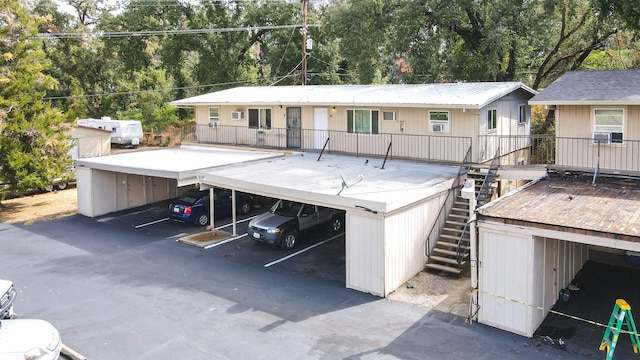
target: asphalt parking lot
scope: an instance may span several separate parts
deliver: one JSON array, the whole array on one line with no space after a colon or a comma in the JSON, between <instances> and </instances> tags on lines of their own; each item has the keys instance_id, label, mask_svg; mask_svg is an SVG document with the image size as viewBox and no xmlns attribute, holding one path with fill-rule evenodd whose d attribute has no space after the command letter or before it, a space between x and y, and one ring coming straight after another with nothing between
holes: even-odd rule
<instances>
[{"instance_id":1,"label":"asphalt parking lot","mask_svg":"<svg viewBox=\"0 0 640 360\"><path fill-rule=\"evenodd\" d=\"M581 359L585 357L479 324L466 325L463 318L417 306L383 299L345 288L344 237L332 238L327 232L319 231L308 234L294 251L289 251L259 243L245 237L206 250L176 241L181 236L202 231L201 227L164 220L168 205L159 204L91 219L78 215L48 222L37 222L29 226L0 224L0 245L3 249L0 276L13 281L18 291L15 309L20 318L43 318L59 328L64 343L89 359L480 359ZM229 219L216 221L216 227L229 223ZM240 235L247 226L244 221L237 229ZM265 210L256 209L248 217ZM289 255L306 248L295 256Z\"/></svg>"}]
</instances>

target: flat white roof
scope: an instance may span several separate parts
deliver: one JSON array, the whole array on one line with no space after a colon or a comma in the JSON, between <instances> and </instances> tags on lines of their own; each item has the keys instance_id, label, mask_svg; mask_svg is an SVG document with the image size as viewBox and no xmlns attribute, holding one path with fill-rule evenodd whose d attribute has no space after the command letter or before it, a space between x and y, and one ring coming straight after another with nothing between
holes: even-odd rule
<instances>
[{"instance_id":1,"label":"flat white roof","mask_svg":"<svg viewBox=\"0 0 640 360\"><path fill-rule=\"evenodd\" d=\"M238 164L214 168L200 172L198 176L200 184L229 188L244 192L309 203L347 210L360 209L378 213L387 213L427 199L449 189L458 172L458 167L420 163L400 160L388 160L382 170L383 159L323 154L319 162L317 153L303 153L289 156L266 159L256 162ZM342 176L350 187L342 189Z\"/></svg>"},{"instance_id":2,"label":"flat white roof","mask_svg":"<svg viewBox=\"0 0 640 360\"><path fill-rule=\"evenodd\" d=\"M177 106L216 105L305 105L328 106L369 106L428 107L480 108L513 92L521 89L533 95L538 93L520 82L478 82L476 83L402 84L368 85L317 85L295 86L270 86L238 87L174 101L170 104Z\"/></svg>"},{"instance_id":3,"label":"flat white roof","mask_svg":"<svg viewBox=\"0 0 640 360\"><path fill-rule=\"evenodd\" d=\"M75 166L131 174L176 179L179 186L197 183L197 172L208 168L284 156L284 153L242 150L197 146L181 146L180 148L176 148L146 151L139 151L100 157L79 159L75 161Z\"/></svg>"}]
</instances>

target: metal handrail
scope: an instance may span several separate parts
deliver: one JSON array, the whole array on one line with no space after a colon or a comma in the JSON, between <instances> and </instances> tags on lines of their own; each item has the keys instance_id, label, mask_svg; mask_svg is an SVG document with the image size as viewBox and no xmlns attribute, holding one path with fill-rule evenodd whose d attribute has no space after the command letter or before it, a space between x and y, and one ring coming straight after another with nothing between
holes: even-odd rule
<instances>
[{"instance_id":1,"label":"metal handrail","mask_svg":"<svg viewBox=\"0 0 640 360\"><path fill-rule=\"evenodd\" d=\"M440 232L446 221L446 216L445 212L451 196L452 194L456 194L463 185L463 182L458 180L462 177L466 176L470 168L471 162L471 148L470 146L462 164L459 169L458 173L458 177L454 181L441 208L431 229L427 238L427 255L430 256L431 254L431 249L430 242L436 228L439 224L443 224L439 228ZM443 215L445 216L445 221L442 220Z\"/></svg>"},{"instance_id":2,"label":"metal handrail","mask_svg":"<svg viewBox=\"0 0 640 360\"><path fill-rule=\"evenodd\" d=\"M476 207L479 207L487 203L489 199L490 185L495 179L498 170L500 166L500 148L499 146L492 160L488 171L484 179L479 192L476 198Z\"/></svg>"},{"instance_id":3,"label":"metal handrail","mask_svg":"<svg viewBox=\"0 0 640 360\"><path fill-rule=\"evenodd\" d=\"M293 149L301 151L320 151L326 139L331 138L331 152L337 154L351 154L355 156L373 156L383 158L388 150L388 159L413 159L421 161L430 161L446 163L459 163L464 157L467 150L472 144L471 138L463 136L431 135L380 133L376 134L364 133L356 133L340 130L327 130L301 129L296 138L297 147L286 143L289 135L286 128L279 128L259 129L240 126L218 125L213 128L199 123L194 130L195 134L189 137L200 143L229 144L261 148L280 149ZM392 150L387 146L393 143Z\"/></svg>"},{"instance_id":4,"label":"metal handrail","mask_svg":"<svg viewBox=\"0 0 640 360\"><path fill-rule=\"evenodd\" d=\"M463 230L459 239L458 239L456 251L456 259L459 265L461 265L465 255L470 243L470 237L465 237L466 234L469 233L469 222L467 222Z\"/></svg>"},{"instance_id":5,"label":"metal handrail","mask_svg":"<svg viewBox=\"0 0 640 360\"><path fill-rule=\"evenodd\" d=\"M445 224L447 215L446 210L451 196L456 193L457 188L451 188L448 193L446 198L434 222L427 238L427 254L425 255L430 256L431 254L431 239L435 232L436 228L441 232Z\"/></svg>"}]
</instances>

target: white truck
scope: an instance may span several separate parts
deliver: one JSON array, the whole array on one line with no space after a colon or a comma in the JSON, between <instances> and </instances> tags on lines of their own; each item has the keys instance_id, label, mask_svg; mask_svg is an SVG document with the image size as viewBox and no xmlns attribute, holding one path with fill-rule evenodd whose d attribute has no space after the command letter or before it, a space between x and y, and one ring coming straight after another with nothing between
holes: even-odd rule
<instances>
[{"instance_id":1,"label":"white truck","mask_svg":"<svg viewBox=\"0 0 640 360\"><path fill-rule=\"evenodd\" d=\"M13 319L13 305L16 295L16 291L11 281L0 279L0 359L5 360L40 359L38 360L56 360L60 358L62 344L59 332L53 325L46 321L37 319Z\"/></svg>"},{"instance_id":2,"label":"white truck","mask_svg":"<svg viewBox=\"0 0 640 360\"><path fill-rule=\"evenodd\" d=\"M14 287L12 282L7 280L0 280L0 319L9 319L14 316L13 309L13 304L15 300L17 292Z\"/></svg>"},{"instance_id":3,"label":"white truck","mask_svg":"<svg viewBox=\"0 0 640 360\"><path fill-rule=\"evenodd\" d=\"M77 120L77 124L83 126L112 131L110 136L112 144L118 144L124 147L133 147L135 148L139 146L143 137L143 132L141 122L137 120L114 120L109 117L103 117L100 119L81 119Z\"/></svg>"}]
</instances>

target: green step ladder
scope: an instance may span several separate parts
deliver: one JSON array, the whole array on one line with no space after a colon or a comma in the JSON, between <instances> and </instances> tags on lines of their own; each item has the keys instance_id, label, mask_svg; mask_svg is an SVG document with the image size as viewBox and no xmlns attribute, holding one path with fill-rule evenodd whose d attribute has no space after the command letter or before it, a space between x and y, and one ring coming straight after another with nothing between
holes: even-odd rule
<instances>
[{"instance_id":1,"label":"green step ladder","mask_svg":"<svg viewBox=\"0 0 640 360\"><path fill-rule=\"evenodd\" d=\"M612 360L613 356L623 323L627 326L625 332L629 333L633 347L634 352L638 354L640 341L633 318L630 305L623 299L617 299L606 329L600 345L599 350L603 350L607 352L606 356L606 360Z\"/></svg>"}]
</instances>

